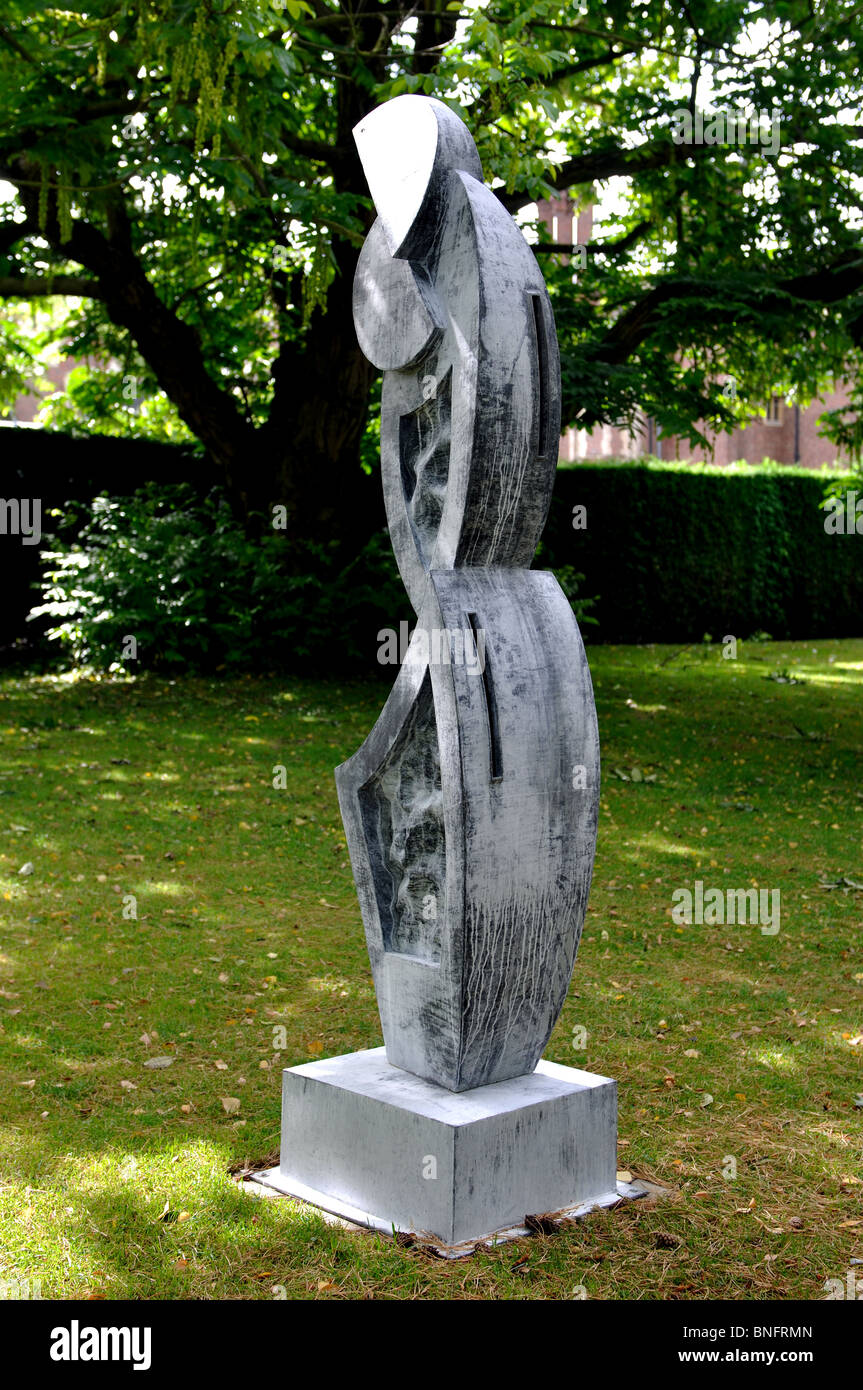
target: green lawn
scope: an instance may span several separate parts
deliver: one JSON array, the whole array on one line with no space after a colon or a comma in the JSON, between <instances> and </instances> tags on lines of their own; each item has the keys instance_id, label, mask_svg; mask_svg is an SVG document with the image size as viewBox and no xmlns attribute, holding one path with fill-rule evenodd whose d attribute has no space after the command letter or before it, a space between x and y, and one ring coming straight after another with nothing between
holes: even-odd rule
<instances>
[{"instance_id":1,"label":"green lawn","mask_svg":"<svg viewBox=\"0 0 863 1390\"><path fill-rule=\"evenodd\" d=\"M237 1160L259 1160L278 1147L280 1068L382 1042L331 771L370 730L390 686L263 679L98 681L8 678L0 684L0 1058L0 1281L36 1281L43 1297L272 1299L274 1286L293 1298L570 1298L580 1285L591 1299L815 1298L863 1252L862 1008L863 814L863 641L743 645L735 662L713 648L591 648L604 766L600 836L592 897L572 989L546 1054L553 1059L620 1079L620 1167L671 1187L671 1196L598 1214L559 1234L526 1239L451 1265L377 1237L336 1228L286 1200L256 1200L227 1174ZM707 886L781 889L781 931L769 936L754 926L674 926L671 894L699 879ZM287 767L287 790L273 789L275 766Z\"/></svg>"}]
</instances>

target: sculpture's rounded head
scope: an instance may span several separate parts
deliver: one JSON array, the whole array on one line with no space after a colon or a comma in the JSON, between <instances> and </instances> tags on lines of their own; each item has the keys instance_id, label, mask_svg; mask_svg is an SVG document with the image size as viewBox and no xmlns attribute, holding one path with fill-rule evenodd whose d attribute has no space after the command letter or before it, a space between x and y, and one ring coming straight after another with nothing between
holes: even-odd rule
<instances>
[{"instance_id":1,"label":"sculpture's rounded head","mask_svg":"<svg viewBox=\"0 0 863 1390\"><path fill-rule=\"evenodd\" d=\"M352 132L391 256L421 258L433 237L445 202L447 175L451 170L463 170L482 182L482 168L473 138L463 121L445 105L435 99L417 95L403 95L380 105L359 122Z\"/></svg>"}]
</instances>

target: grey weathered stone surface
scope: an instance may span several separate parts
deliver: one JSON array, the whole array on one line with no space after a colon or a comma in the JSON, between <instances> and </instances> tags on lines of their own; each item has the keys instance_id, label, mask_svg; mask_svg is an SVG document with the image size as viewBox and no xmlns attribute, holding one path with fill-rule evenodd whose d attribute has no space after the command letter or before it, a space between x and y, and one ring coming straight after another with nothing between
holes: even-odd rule
<instances>
[{"instance_id":1,"label":"grey weathered stone surface","mask_svg":"<svg viewBox=\"0 0 863 1390\"><path fill-rule=\"evenodd\" d=\"M616 1085L611 1079L544 1062L530 1075L456 1094L390 1066L383 1047L284 1070L280 1170L260 1175L259 1179L366 1225L430 1233L449 1246L522 1224L526 1215L554 1211L581 1203L606 1203L616 1198Z\"/></svg>"},{"instance_id":2,"label":"grey weathered stone surface","mask_svg":"<svg viewBox=\"0 0 863 1390\"><path fill-rule=\"evenodd\" d=\"M396 98L365 117L354 134L379 215L360 255L355 282L355 322L363 351L383 370L382 469L390 536L419 623L391 696L365 745L335 773L390 1062L456 1092L533 1072L563 1004L576 955L592 872L599 794L599 748L590 676L573 611L553 576L528 570L547 514L556 465L560 415L559 363L552 312L539 268L520 231L483 181L477 152L465 124L441 102L414 96ZM433 634L447 634L436 651Z\"/></svg>"},{"instance_id":3,"label":"grey weathered stone surface","mask_svg":"<svg viewBox=\"0 0 863 1390\"><path fill-rule=\"evenodd\" d=\"M578 630L568 602L551 574L523 570L467 569L433 573L419 628L454 631L474 612L486 635L485 668L491 687L464 665L428 664L412 644L378 724L359 752L338 771L339 794L365 926L387 1049L391 1062L457 1091L533 1071L562 1007L571 977L591 877L599 768L590 683ZM394 826L406 821L416 827L413 839L394 849ZM420 904L429 893L436 896L436 918L423 920ZM586 789L573 787L572 766L586 766ZM495 703L490 724L489 688Z\"/></svg>"},{"instance_id":4,"label":"grey weathered stone surface","mask_svg":"<svg viewBox=\"0 0 863 1390\"><path fill-rule=\"evenodd\" d=\"M559 364L552 314L541 275L523 237L483 181L477 152L465 125L440 102L411 95L372 111L354 133L379 216L360 255L355 284L355 319L362 350L383 370L382 469L389 528L398 564L419 621L384 711L360 750L336 771L339 798L359 896L386 1046L284 1071L280 1166L256 1179L366 1225L430 1234L448 1247L521 1226L527 1215L613 1202L629 1193L616 1187L616 1083L539 1060L566 997L584 918L593 864L599 796L599 748L591 681L575 617L554 575L529 570L546 516L555 472L560 412Z\"/></svg>"},{"instance_id":5,"label":"grey weathered stone surface","mask_svg":"<svg viewBox=\"0 0 863 1390\"><path fill-rule=\"evenodd\" d=\"M559 359L553 317L541 272L521 232L483 180L474 142L462 121L441 102L408 95L381 106L356 127L357 144L379 215L363 248L355 276L354 311L359 343L371 361L384 370L381 426L382 475L389 528L399 568L417 614L423 602L429 570L466 566L530 566L546 518L556 470L560 421Z\"/></svg>"}]
</instances>

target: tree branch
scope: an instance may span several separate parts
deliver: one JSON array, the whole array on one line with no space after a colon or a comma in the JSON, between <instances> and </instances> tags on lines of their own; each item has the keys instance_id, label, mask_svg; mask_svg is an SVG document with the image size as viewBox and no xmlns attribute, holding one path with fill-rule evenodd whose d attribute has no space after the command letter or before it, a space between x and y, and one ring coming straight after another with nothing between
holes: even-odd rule
<instances>
[{"instance_id":1,"label":"tree branch","mask_svg":"<svg viewBox=\"0 0 863 1390\"><path fill-rule=\"evenodd\" d=\"M549 170L545 181L558 191L565 191L574 186L605 180L617 176L634 176L666 167L679 158L699 158L711 154L724 152L725 146L697 145L676 146L670 139L643 145L631 150L618 147L596 150L570 158L555 171ZM502 190L497 192L498 199L512 214L534 198L525 191L508 192Z\"/></svg>"},{"instance_id":2,"label":"tree branch","mask_svg":"<svg viewBox=\"0 0 863 1390\"><path fill-rule=\"evenodd\" d=\"M622 254L650 230L652 224L650 220L646 219L640 222L628 233L614 241L606 242L570 243L538 243L531 246L535 255L546 254L572 254L579 249L584 249L588 256L601 255L606 256L616 256Z\"/></svg>"},{"instance_id":3,"label":"tree branch","mask_svg":"<svg viewBox=\"0 0 863 1390\"><path fill-rule=\"evenodd\" d=\"M11 298L32 298L56 295L66 295L97 299L104 298L98 281L87 277L65 274L49 276L0 276L0 297Z\"/></svg>"},{"instance_id":4,"label":"tree branch","mask_svg":"<svg viewBox=\"0 0 863 1390\"><path fill-rule=\"evenodd\" d=\"M863 287L863 258L855 251L847 251L831 264L807 274L776 280L767 292L751 299L752 308L764 316L794 313L793 299L812 304L833 304L857 294ZM660 310L671 301L697 299L716 292L716 285L693 279L683 280L670 279L655 286L618 318L598 346L596 354L597 360L618 365L626 361L649 336L661 317ZM716 325L726 316L733 322L739 318L742 300L730 300L725 311L713 310Z\"/></svg>"},{"instance_id":5,"label":"tree branch","mask_svg":"<svg viewBox=\"0 0 863 1390\"><path fill-rule=\"evenodd\" d=\"M283 144L292 151L305 157L332 165L344 160L347 152L343 148L320 141L299 136L282 128L279 131L279 137Z\"/></svg>"}]
</instances>

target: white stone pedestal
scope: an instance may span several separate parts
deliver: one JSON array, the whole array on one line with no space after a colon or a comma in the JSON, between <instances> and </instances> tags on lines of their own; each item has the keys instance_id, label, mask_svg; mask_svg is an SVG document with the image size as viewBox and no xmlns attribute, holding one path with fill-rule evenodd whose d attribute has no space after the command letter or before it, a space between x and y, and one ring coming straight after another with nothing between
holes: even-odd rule
<instances>
[{"instance_id":1,"label":"white stone pedestal","mask_svg":"<svg viewBox=\"0 0 863 1390\"><path fill-rule=\"evenodd\" d=\"M304 1064L284 1071L280 1166L254 1175L255 1180L356 1223L387 1231L409 1231L450 1248L522 1227L526 1216L609 1205L621 1196L616 1183L616 1083L611 1079L544 1061L529 1075L456 1094L389 1065L383 1047Z\"/></svg>"}]
</instances>

